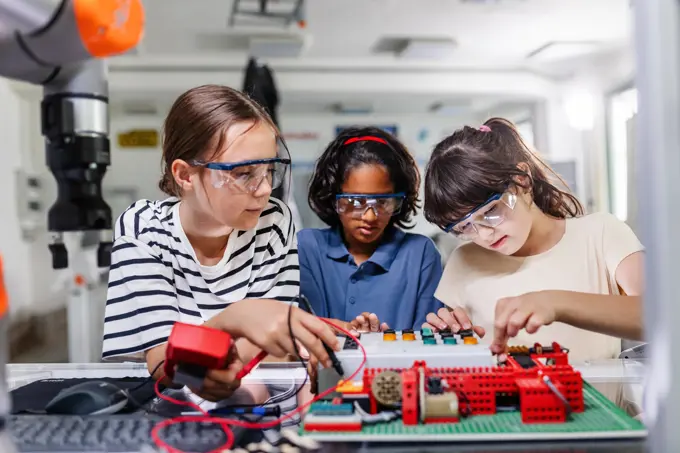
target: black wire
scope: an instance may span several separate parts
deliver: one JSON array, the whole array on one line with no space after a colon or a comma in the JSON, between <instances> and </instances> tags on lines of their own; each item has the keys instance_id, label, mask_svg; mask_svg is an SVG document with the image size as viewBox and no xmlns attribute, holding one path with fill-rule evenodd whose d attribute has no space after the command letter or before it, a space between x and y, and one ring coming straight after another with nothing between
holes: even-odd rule
<instances>
[{"instance_id":1,"label":"black wire","mask_svg":"<svg viewBox=\"0 0 680 453\"><path fill-rule=\"evenodd\" d=\"M132 392L137 390L147 384L152 380L153 380L153 377L163 364L164 364L165 360L161 360L156 366L150 374L150 376L137 386L131 389L128 389L127 392Z\"/></svg>"},{"instance_id":2,"label":"black wire","mask_svg":"<svg viewBox=\"0 0 680 453\"><path fill-rule=\"evenodd\" d=\"M289 306L287 321L287 324L290 338L293 344L295 354L295 358L299 361L302 368L306 371L307 367L299 352L298 346L292 328L292 319L293 305L292 302ZM280 405L280 401L275 403L263 404L265 403L257 404L229 405L223 407L236 408L247 408L271 406L276 404ZM286 398L287 399L297 398L302 389L307 383L310 374L306 372L304 382L299 386L298 386L294 393Z\"/></svg>"},{"instance_id":3,"label":"black wire","mask_svg":"<svg viewBox=\"0 0 680 453\"><path fill-rule=\"evenodd\" d=\"M301 384L290 398L296 398L302 389L307 383L309 377L309 373L307 371L307 367L304 361L301 357L299 351L295 336L294 337L292 326L292 320L293 304L290 302L289 306L287 322L289 333L290 338L293 344L293 347L295 352L295 356L299 361L302 367L305 371L305 378L302 384Z\"/></svg>"}]
</instances>

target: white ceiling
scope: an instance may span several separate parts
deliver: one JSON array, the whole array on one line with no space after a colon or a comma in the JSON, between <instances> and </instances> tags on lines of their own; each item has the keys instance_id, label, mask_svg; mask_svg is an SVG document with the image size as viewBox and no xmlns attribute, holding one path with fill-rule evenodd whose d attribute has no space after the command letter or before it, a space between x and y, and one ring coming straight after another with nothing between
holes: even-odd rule
<instances>
[{"instance_id":1,"label":"white ceiling","mask_svg":"<svg viewBox=\"0 0 680 453\"><path fill-rule=\"evenodd\" d=\"M246 31L305 36L308 45L301 58L374 59L380 42L387 38L452 38L458 45L449 58L452 62L483 64L490 67L523 66L530 53L552 42L591 42L596 45L594 51L601 51L626 43L631 31L630 0L306 0L304 4L306 27L302 29L294 25L286 29L277 25L257 27L236 26L227 27L233 0L145 0L146 32L141 51L147 54L192 54L220 50L216 44L221 43L223 52L244 52L232 48L239 45L233 35ZM285 0L268 0L271 5L285 4ZM245 4L254 0L241 0Z\"/></svg>"},{"instance_id":2,"label":"white ceiling","mask_svg":"<svg viewBox=\"0 0 680 453\"><path fill-rule=\"evenodd\" d=\"M454 69L472 68L490 70L527 69L554 76L565 76L577 68L628 47L631 33L630 0L305 0L305 28L293 24L286 28L278 24L259 26L227 25L234 0L145 0L146 28L144 40L135 53L122 58L141 62L162 57L193 58L203 56L210 61L246 61L249 38L266 35L281 40L297 37L306 43L301 53L288 61L310 65L320 62L332 62L334 67L364 68L368 70L379 62L409 67L423 62L402 59L393 52L384 51L386 42L395 38L418 39L447 39L455 42L455 48L448 54L431 57L426 63L449 66ZM428 112L436 101L475 107L471 99L445 99L402 96L374 97L325 94L305 97L296 94L295 99L287 98L283 93L281 111L298 113L330 111L333 104L344 103L348 106L367 104L377 113ZM549 62L532 60L527 56L552 43L587 43L581 54ZM481 99L482 109L494 104L505 103L507 99ZM270 4L280 6L292 0L269 0ZM240 0L244 5L254 0Z\"/></svg>"}]
</instances>

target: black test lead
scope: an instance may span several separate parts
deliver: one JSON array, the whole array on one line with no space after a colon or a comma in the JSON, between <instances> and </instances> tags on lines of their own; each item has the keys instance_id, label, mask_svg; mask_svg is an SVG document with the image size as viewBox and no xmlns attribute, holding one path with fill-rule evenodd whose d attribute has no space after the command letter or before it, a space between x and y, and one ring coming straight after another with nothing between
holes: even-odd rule
<instances>
[{"instance_id":1,"label":"black test lead","mask_svg":"<svg viewBox=\"0 0 680 453\"><path fill-rule=\"evenodd\" d=\"M322 341L323 346L327 352L332 363L334 369L344 380L344 371L341 364L332 348ZM308 300L304 295L300 294L297 299L304 305L304 309L314 316L317 316Z\"/></svg>"}]
</instances>

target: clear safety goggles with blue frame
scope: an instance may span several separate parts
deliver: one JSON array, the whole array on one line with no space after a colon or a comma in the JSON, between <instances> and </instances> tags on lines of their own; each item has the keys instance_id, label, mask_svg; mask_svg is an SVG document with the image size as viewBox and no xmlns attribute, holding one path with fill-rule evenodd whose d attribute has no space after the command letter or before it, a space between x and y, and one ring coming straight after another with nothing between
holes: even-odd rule
<instances>
[{"instance_id":1,"label":"clear safety goggles with blue frame","mask_svg":"<svg viewBox=\"0 0 680 453\"><path fill-rule=\"evenodd\" d=\"M361 218L371 209L376 217L392 216L398 214L402 207L405 197L405 193L377 194L357 194L343 193L336 195L336 211L340 214L348 214L355 218Z\"/></svg>"},{"instance_id":2,"label":"clear safety goggles with blue frame","mask_svg":"<svg viewBox=\"0 0 680 453\"><path fill-rule=\"evenodd\" d=\"M230 188L237 192L253 194L266 179L272 190L281 187L289 173L291 162L290 155L285 144L279 137L278 142L278 156L273 158L257 159L231 163L193 161L191 165L205 168L209 173L209 180L212 186L217 189L225 187Z\"/></svg>"},{"instance_id":3,"label":"clear safety goggles with blue frame","mask_svg":"<svg viewBox=\"0 0 680 453\"><path fill-rule=\"evenodd\" d=\"M479 226L487 228L494 228L502 224L513 211L517 201L517 195L511 192L507 191L493 195L483 203L471 211L464 217L456 221L451 223L444 228L445 232L450 233L463 240L474 240L479 234Z\"/></svg>"}]
</instances>

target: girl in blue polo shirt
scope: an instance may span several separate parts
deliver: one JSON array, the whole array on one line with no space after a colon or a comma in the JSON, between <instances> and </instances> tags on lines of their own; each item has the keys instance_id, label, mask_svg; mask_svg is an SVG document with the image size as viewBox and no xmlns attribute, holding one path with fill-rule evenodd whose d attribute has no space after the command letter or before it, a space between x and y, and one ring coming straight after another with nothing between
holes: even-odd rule
<instances>
[{"instance_id":1,"label":"girl in blue polo shirt","mask_svg":"<svg viewBox=\"0 0 680 453\"><path fill-rule=\"evenodd\" d=\"M430 239L422 235L405 232L418 206L419 172L413 157L397 139L382 130L364 127L346 129L330 144L318 160L309 187L309 202L311 209L330 227L326 229L308 229L298 232L298 246L302 292L309 300L317 315L346 323L361 331L419 329L429 312L443 305L433 297L442 273L440 254Z\"/></svg>"}]
</instances>

